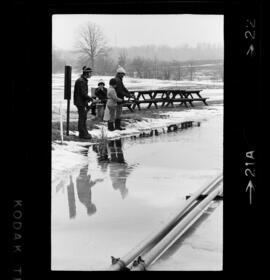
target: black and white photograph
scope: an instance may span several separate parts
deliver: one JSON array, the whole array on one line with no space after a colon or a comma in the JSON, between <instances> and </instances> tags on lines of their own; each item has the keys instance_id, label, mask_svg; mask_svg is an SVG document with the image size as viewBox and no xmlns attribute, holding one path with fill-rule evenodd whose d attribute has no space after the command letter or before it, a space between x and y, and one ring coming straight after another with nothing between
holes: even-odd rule
<instances>
[{"instance_id":1,"label":"black and white photograph","mask_svg":"<svg viewBox=\"0 0 270 280\"><path fill-rule=\"evenodd\" d=\"M238 272L244 277L253 273L257 275L265 270L263 255L266 213L262 201L266 185L262 183L262 157L264 153L261 138L267 139L267 125L263 114L268 103L264 102L262 65L265 60L263 21L264 1L252 1L250 5L243 1L160 1L90 1L86 3L66 0L60 3L42 1L34 4L27 1L12 1L12 19L8 29L10 76L10 103L3 104L9 111L6 116L9 129L3 134L8 143L4 148L9 154L6 162L8 183L9 251L12 280L28 280L43 277L47 279L90 279L94 272L135 271L190 273L220 276Z\"/></svg>"},{"instance_id":2,"label":"black and white photograph","mask_svg":"<svg viewBox=\"0 0 270 280\"><path fill-rule=\"evenodd\" d=\"M194 15L190 14L162 15L52 15L52 185L51 264L53 270L120 270L124 269L139 270L222 270L223 230L223 76L224 46L223 15Z\"/></svg>"}]
</instances>

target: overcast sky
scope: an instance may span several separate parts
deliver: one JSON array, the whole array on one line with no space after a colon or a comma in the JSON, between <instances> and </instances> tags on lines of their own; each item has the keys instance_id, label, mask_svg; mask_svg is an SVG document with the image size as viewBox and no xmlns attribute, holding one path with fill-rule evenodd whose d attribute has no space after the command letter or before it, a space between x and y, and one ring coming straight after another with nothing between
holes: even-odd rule
<instances>
[{"instance_id":1,"label":"overcast sky","mask_svg":"<svg viewBox=\"0 0 270 280\"><path fill-rule=\"evenodd\" d=\"M78 28L87 22L90 21L100 26L110 46L117 47L125 47L147 45L151 44L158 45L181 46L179 45L187 44L191 46L195 46L199 43L206 43L223 45L223 15L53 15L52 26L53 46L63 49L73 50L78 38Z\"/></svg>"}]
</instances>

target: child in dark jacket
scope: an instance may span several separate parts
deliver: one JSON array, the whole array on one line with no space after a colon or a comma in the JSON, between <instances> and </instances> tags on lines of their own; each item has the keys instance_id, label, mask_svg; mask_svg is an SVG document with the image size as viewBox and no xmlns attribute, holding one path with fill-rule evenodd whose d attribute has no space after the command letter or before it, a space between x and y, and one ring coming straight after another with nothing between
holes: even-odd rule
<instances>
[{"instance_id":1,"label":"child in dark jacket","mask_svg":"<svg viewBox=\"0 0 270 280\"><path fill-rule=\"evenodd\" d=\"M101 102L104 106L104 110L106 105L107 99L107 88L105 86L105 82L102 80L100 80L98 84L98 88L95 89L95 95Z\"/></svg>"},{"instance_id":2,"label":"child in dark jacket","mask_svg":"<svg viewBox=\"0 0 270 280\"><path fill-rule=\"evenodd\" d=\"M107 88L105 87L105 83L102 79L98 81L98 86L95 90L95 98L94 96L95 101L101 101L101 102L103 106L103 110L105 110L107 99ZM91 113L92 115L96 115L96 102L91 104Z\"/></svg>"}]
</instances>

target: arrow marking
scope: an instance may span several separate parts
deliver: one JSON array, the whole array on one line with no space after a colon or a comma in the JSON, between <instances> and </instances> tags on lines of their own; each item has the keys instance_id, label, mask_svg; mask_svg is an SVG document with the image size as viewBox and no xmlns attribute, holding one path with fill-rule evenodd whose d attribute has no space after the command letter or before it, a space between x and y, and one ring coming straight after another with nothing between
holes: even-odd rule
<instances>
[{"instance_id":1,"label":"arrow marking","mask_svg":"<svg viewBox=\"0 0 270 280\"><path fill-rule=\"evenodd\" d=\"M249 190L249 200L251 206L252 203L252 191L256 192L255 191L255 188L251 180L250 180L247 186L246 191L247 193Z\"/></svg>"}]
</instances>

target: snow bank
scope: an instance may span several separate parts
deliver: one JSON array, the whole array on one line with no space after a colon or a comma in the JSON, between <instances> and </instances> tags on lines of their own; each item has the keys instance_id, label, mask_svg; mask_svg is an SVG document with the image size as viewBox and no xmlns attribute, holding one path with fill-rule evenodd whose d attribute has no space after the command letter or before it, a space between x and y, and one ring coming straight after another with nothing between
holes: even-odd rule
<instances>
[{"instance_id":1,"label":"snow bank","mask_svg":"<svg viewBox=\"0 0 270 280\"><path fill-rule=\"evenodd\" d=\"M60 141L52 142L52 168L51 179L52 185L57 184L59 180L67 174L83 164L87 163L87 159L82 153L82 151L86 151L88 149L84 146L90 145L86 143L81 143L70 141L69 142L65 141L61 146Z\"/></svg>"},{"instance_id":2,"label":"snow bank","mask_svg":"<svg viewBox=\"0 0 270 280\"><path fill-rule=\"evenodd\" d=\"M224 94L223 96L224 92L222 87L221 89L203 89L201 93L202 96L206 98L210 98L208 99L212 101L223 100L224 98Z\"/></svg>"}]
</instances>

